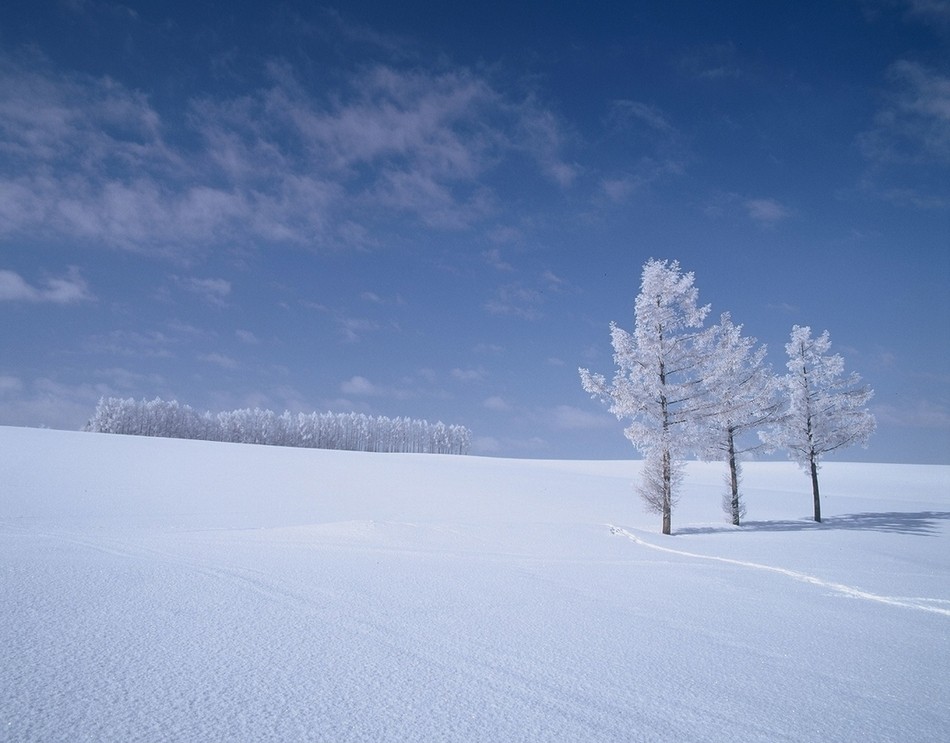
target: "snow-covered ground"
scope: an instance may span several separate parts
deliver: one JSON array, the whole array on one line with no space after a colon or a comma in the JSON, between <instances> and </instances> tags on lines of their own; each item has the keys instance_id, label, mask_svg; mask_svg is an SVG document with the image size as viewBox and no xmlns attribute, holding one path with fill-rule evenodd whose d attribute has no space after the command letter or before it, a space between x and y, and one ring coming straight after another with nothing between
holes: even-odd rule
<instances>
[{"instance_id":1,"label":"snow-covered ground","mask_svg":"<svg viewBox=\"0 0 950 743\"><path fill-rule=\"evenodd\" d=\"M727 526L719 509L723 467L691 462L670 538L659 535L659 517L644 513L632 490L639 462L538 461L301 450L0 427L0 741L671 741L858 741L950 741L950 466L826 464L822 471L824 525L810 523L810 481L790 462L746 465L747 526Z\"/></svg>"}]
</instances>

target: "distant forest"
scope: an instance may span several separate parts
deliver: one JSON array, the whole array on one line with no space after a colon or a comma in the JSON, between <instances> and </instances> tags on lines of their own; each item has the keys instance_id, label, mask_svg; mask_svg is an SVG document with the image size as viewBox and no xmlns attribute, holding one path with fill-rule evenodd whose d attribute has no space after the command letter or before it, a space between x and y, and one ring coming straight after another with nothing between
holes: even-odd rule
<instances>
[{"instance_id":1,"label":"distant forest","mask_svg":"<svg viewBox=\"0 0 950 743\"><path fill-rule=\"evenodd\" d=\"M157 398L149 401L109 397L100 399L95 413L82 430L91 432L310 448L379 452L468 454L472 434L467 427L402 417L370 416L354 413L278 413L260 408L200 413L187 405Z\"/></svg>"}]
</instances>

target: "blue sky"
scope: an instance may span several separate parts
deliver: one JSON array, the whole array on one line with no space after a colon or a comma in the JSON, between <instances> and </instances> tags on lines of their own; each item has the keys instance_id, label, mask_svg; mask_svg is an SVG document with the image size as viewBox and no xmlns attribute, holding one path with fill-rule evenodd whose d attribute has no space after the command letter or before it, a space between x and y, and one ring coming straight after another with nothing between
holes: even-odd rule
<instances>
[{"instance_id":1,"label":"blue sky","mask_svg":"<svg viewBox=\"0 0 950 743\"><path fill-rule=\"evenodd\" d=\"M676 259L695 275L700 297L768 346L771 365L784 372L784 344L794 323L830 331L834 350L874 388L878 429L867 450L847 450L838 459L950 463L950 3L943 0L832 0L810 3L403 3L119 3L106 0L6 1L0 16L0 424L79 429L102 395L174 398L200 409L264 408L402 415L468 425L479 454L559 458L620 458L634 455L620 424L580 388L577 366L612 374L609 321L630 329L642 264L650 258Z\"/></svg>"}]
</instances>

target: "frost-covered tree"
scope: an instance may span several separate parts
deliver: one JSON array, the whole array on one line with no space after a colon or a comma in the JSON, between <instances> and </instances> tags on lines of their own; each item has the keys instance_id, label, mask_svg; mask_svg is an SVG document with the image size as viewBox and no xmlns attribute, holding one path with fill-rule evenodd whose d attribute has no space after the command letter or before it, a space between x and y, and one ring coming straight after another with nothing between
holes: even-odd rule
<instances>
[{"instance_id":1,"label":"frost-covered tree","mask_svg":"<svg viewBox=\"0 0 950 743\"><path fill-rule=\"evenodd\" d=\"M789 359L787 363L788 373L782 380L785 399L785 409L778 423L762 435L763 441L775 448L785 448L790 455L811 477L814 507L814 521L821 522L818 473L821 459L826 453L857 444L865 445L875 428L875 418L865 406L874 393L867 385L861 385L858 373L844 374L844 362L840 354L826 355L831 346L828 330L812 339L810 327L796 326L792 329L790 342L785 346Z\"/></svg>"},{"instance_id":2,"label":"frost-covered tree","mask_svg":"<svg viewBox=\"0 0 950 743\"><path fill-rule=\"evenodd\" d=\"M83 429L91 432L213 440L225 442L382 452L409 452L467 454L471 444L471 434L467 427L439 422L430 425L426 420L393 419L383 416L372 417L361 414L310 413L293 416L287 411L279 415L272 411L258 408L199 414L191 408L176 401L101 398L94 414Z\"/></svg>"},{"instance_id":3,"label":"frost-covered tree","mask_svg":"<svg viewBox=\"0 0 950 743\"><path fill-rule=\"evenodd\" d=\"M754 445L745 444L743 436L764 426L774 418L778 407L777 380L765 362L766 346L756 347L756 338L742 336L742 326L733 324L729 313L724 313L711 338L713 346L709 355L710 365L706 383L713 400L710 415L706 418L707 432L702 453L704 458L724 460L728 463L727 488L723 497L723 508L735 526L739 524L746 511L739 489L741 477L741 455L761 447L762 443L757 439Z\"/></svg>"},{"instance_id":4,"label":"frost-covered tree","mask_svg":"<svg viewBox=\"0 0 950 743\"><path fill-rule=\"evenodd\" d=\"M643 477L638 489L649 509L662 515L662 533L671 534L671 515L677 498L678 463L699 445L702 419L709 414L709 394L703 382L708 371L709 331L702 328L710 306L699 306L693 273L681 273L679 263L651 259L643 267L640 293L635 300L635 328L632 334L611 323L611 336L617 370L611 383L602 376L579 368L582 385L588 393L608 403L610 411L620 419L631 419L624 434L645 457Z\"/></svg>"}]
</instances>

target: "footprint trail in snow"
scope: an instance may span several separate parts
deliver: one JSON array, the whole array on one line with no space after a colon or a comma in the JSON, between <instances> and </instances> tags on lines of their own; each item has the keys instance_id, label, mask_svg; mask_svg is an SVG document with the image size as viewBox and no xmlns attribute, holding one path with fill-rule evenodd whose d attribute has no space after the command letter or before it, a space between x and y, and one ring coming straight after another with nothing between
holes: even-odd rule
<instances>
[{"instance_id":1,"label":"footprint trail in snow","mask_svg":"<svg viewBox=\"0 0 950 743\"><path fill-rule=\"evenodd\" d=\"M700 554L657 545L643 540L624 528L608 524L611 534L622 536L641 546L662 552L693 558L718 562L781 574L798 581L823 587L849 597L872 601L880 603L934 613L950 617L950 608L933 605L937 603L950 603L940 599L895 597L885 596L868 592L852 586L824 580L804 573L774 566L722 557Z\"/></svg>"}]
</instances>

